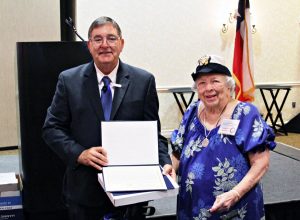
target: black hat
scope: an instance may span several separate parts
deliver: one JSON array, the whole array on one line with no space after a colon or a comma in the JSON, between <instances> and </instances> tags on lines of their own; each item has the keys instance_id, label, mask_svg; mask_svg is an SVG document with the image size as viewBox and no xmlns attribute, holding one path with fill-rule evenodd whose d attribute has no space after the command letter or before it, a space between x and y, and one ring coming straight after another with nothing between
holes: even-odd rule
<instances>
[{"instance_id":1,"label":"black hat","mask_svg":"<svg viewBox=\"0 0 300 220\"><path fill-rule=\"evenodd\" d=\"M217 73L226 75L231 77L232 76L229 70L224 64L224 60L222 57L214 55L205 55L198 60L199 65L197 67L195 72L191 74L194 81L201 75L212 73Z\"/></svg>"}]
</instances>

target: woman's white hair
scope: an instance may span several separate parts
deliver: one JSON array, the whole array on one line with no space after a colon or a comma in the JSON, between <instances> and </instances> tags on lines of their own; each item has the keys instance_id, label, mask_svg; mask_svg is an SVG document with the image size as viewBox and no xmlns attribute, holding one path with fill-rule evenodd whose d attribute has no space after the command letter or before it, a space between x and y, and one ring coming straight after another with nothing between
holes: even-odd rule
<instances>
[{"instance_id":1,"label":"woman's white hair","mask_svg":"<svg viewBox=\"0 0 300 220\"><path fill-rule=\"evenodd\" d=\"M233 77L229 76L225 76L226 78L226 82L225 82L227 87L230 89L230 95L233 99L235 96L235 85L236 87L235 80L234 81ZM194 81L194 82L192 86L192 90L195 92L197 92L197 86L196 82L198 80Z\"/></svg>"},{"instance_id":2,"label":"woman's white hair","mask_svg":"<svg viewBox=\"0 0 300 220\"><path fill-rule=\"evenodd\" d=\"M226 84L227 86L230 90L230 95L233 99L235 96L235 85L236 87L235 80L232 78L234 77L226 76Z\"/></svg>"}]
</instances>

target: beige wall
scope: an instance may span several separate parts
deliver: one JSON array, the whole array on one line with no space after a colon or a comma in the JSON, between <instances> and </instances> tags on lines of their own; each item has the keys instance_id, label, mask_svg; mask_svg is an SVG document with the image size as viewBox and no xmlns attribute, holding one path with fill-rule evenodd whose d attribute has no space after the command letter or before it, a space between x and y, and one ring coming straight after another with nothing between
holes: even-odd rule
<instances>
[{"instance_id":1,"label":"beige wall","mask_svg":"<svg viewBox=\"0 0 300 220\"><path fill-rule=\"evenodd\" d=\"M16 146L18 143L18 125L17 114L16 73L16 42L33 41L55 41L60 40L60 17L59 0L1 0L0 5L0 75L0 146Z\"/></svg>"},{"instance_id":2,"label":"beige wall","mask_svg":"<svg viewBox=\"0 0 300 220\"><path fill-rule=\"evenodd\" d=\"M227 22L229 13L236 9L238 0L188 0L177 0L173 1L165 0L116 0L112 1L96 0L77 0L77 30L86 39L88 26L97 16L106 15L115 18L122 28L126 42L122 56L122 60L131 64L142 67L154 73L156 77L158 87L171 86L189 86L192 82L190 74L195 68L197 59L203 54L208 53L220 54L227 58L227 65L231 67L232 62L235 27L235 23L229 24L229 31L225 34L221 34L222 23ZM18 133L16 81L16 56L15 43L19 41L56 41L60 39L59 0L0 0L0 101L0 147L18 145ZM257 29L257 33L253 35L253 47L255 67L255 83L270 83L293 82L300 83L300 0L278 1L269 0L261 1L251 0L251 9ZM160 93L160 113L163 129L172 129L178 126L181 116L172 94ZM284 121L288 120L300 112L300 86L292 89L283 111ZM261 111L266 112L261 97L257 90L255 103ZM297 101L295 110L291 108L291 102Z\"/></svg>"},{"instance_id":3,"label":"beige wall","mask_svg":"<svg viewBox=\"0 0 300 220\"><path fill-rule=\"evenodd\" d=\"M258 31L253 36L254 57L255 65L255 80L259 83L285 83L283 82L300 84L300 1L296 0L282 1L276 1L267 0L263 1L251 1L253 6ZM285 105L283 109L283 116L285 122L292 118L300 112L300 87L297 86L292 88ZM266 113L260 93L257 90L255 104L260 108L261 112ZM296 108L292 110L292 102L296 101ZM279 94L279 99L283 99L283 93Z\"/></svg>"},{"instance_id":4,"label":"beige wall","mask_svg":"<svg viewBox=\"0 0 300 220\"><path fill-rule=\"evenodd\" d=\"M121 57L123 61L145 68L155 74L158 87L173 86L188 86L192 84L191 73L195 68L199 57L204 54L209 53L219 54L225 57L228 67L232 67L236 22L230 23L228 21L229 14L237 8L238 0L212 0L208 1L202 0L178 0L174 1L162 0L118 0L112 1L108 4L103 0L77 0L77 17L78 31L87 39L87 32L89 24L97 17L104 15L114 18L121 26L125 40L125 47ZM257 26L257 33L253 35L254 75L256 83L276 83L287 82L300 83L300 0L278 1L269 0L259 1L250 0L253 24ZM163 129L172 129L178 126L181 116L172 94L160 93L159 97L160 101L160 113ZM283 110L283 117L286 122L300 112L299 87L292 89ZM256 90L256 104L262 113L266 112L260 93ZM229 26L228 33L222 34L221 29L223 23L228 23ZM295 110L291 108L291 102L297 101ZM283 98L280 93L279 99Z\"/></svg>"}]
</instances>

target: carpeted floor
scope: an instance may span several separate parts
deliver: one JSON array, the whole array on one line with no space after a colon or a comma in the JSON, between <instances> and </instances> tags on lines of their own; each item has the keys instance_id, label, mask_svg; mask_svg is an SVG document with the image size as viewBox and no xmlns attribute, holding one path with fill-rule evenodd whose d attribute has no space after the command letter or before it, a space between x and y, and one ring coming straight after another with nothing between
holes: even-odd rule
<instances>
[{"instance_id":1,"label":"carpeted floor","mask_svg":"<svg viewBox=\"0 0 300 220\"><path fill-rule=\"evenodd\" d=\"M279 134L276 135L276 142L280 142L293 147L300 149L300 134L298 133L288 133L288 135L287 136Z\"/></svg>"}]
</instances>

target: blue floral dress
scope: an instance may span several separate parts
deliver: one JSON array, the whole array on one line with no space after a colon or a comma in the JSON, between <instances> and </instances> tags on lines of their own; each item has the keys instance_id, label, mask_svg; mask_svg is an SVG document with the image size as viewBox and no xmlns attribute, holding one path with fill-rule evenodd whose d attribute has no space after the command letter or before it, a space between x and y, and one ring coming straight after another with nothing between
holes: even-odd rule
<instances>
[{"instance_id":1,"label":"blue floral dress","mask_svg":"<svg viewBox=\"0 0 300 220\"><path fill-rule=\"evenodd\" d=\"M236 106L232 115L232 119L240 120L240 122L235 136L218 134L219 126L211 130L209 137L209 143L207 147L203 147L201 143L205 137L204 134L204 127L197 117L198 107L201 101L197 101L189 106L178 129L173 132L171 139L172 148L180 157L180 162L178 171L180 188L177 206L177 215L179 220L234 219L247 219L251 220L264 219L264 211L263 194L260 184L256 185L246 194L227 212L213 214L209 212L217 196L230 190L242 180L250 168L247 152L252 151L262 150L266 148L274 149L276 145L274 141L275 137L272 130L261 117L258 111L254 105L247 103L239 102Z\"/></svg>"}]
</instances>

